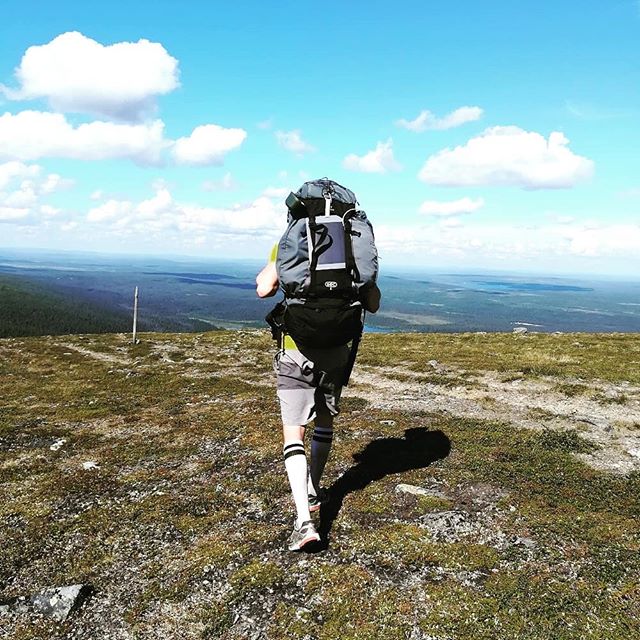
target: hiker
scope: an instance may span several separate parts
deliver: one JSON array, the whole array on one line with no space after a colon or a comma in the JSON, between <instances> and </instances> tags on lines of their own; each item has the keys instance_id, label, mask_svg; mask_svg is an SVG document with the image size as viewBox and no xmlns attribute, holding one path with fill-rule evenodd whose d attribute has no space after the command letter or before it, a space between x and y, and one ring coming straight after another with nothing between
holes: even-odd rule
<instances>
[{"instance_id":1,"label":"hiker","mask_svg":"<svg viewBox=\"0 0 640 640\"><path fill-rule=\"evenodd\" d=\"M298 550L308 543L321 540L310 515L330 498L320 482L332 443L334 416L338 414L342 388L348 381L364 325L364 310L374 313L379 309L381 294L377 286L378 262L372 227L351 191L328 179L305 182L298 191L286 198L288 226L280 241L273 248L267 264L256 277L257 295L262 298L274 296L280 288L286 296L267 317L278 346L274 361L283 428L283 448L284 462L296 510L294 528L288 541L289 550ZM305 454L304 440L306 425L313 420L314 424L309 465Z\"/></svg>"}]
</instances>

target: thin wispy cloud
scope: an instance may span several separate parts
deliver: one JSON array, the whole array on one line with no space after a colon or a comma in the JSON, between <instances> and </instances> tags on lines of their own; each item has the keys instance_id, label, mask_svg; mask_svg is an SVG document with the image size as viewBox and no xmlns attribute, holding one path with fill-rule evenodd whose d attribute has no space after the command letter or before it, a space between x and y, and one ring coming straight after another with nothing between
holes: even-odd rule
<instances>
[{"instance_id":1,"label":"thin wispy cloud","mask_svg":"<svg viewBox=\"0 0 640 640\"><path fill-rule=\"evenodd\" d=\"M224 191L232 191L238 188L238 184L230 172L226 172L222 179L216 180L207 180L202 183L202 189L209 192Z\"/></svg>"},{"instance_id":2,"label":"thin wispy cloud","mask_svg":"<svg viewBox=\"0 0 640 640\"><path fill-rule=\"evenodd\" d=\"M625 109L599 106L585 103L577 103L570 101L565 101L565 107L568 113L581 120L590 121L600 121L616 119L630 115L630 111Z\"/></svg>"},{"instance_id":3,"label":"thin wispy cloud","mask_svg":"<svg viewBox=\"0 0 640 640\"><path fill-rule=\"evenodd\" d=\"M484 198L473 199L465 196L464 198L452 201L435 201L431 200L423 202L419 209L419 213L431 216L438 216L442 217L453 216L472 213L478 210L484 206Z\"/></svg>"},{"instance_id":4,"label":"thin wispy cloud","mask_svg":"<svg viewBox=\"0 0 640 640\"><path fill-rule=\"evenodd\" d=\"M282 131L276 131L275 136L278 143L281 147L299 156L316 151L316 148L303 139L301 131L297 129L288 132Z\"/></svg>"},{"instance_id":5,"label":"thin wispy cloud","mask_svg":"<svg viewBox=\"0 0 640 640\"><path fill-rule=\"evenodd\" d=\"M480 107L474 106L463 106L440 118L434 115L431 111L423 110L415 119L411 120L400 119L396 121L396 125L402 128L415 132L422 132L428 130L445 130L454 128L473 121L479 120L483 116L483 111Z\"/></svg>"}]
</instances>

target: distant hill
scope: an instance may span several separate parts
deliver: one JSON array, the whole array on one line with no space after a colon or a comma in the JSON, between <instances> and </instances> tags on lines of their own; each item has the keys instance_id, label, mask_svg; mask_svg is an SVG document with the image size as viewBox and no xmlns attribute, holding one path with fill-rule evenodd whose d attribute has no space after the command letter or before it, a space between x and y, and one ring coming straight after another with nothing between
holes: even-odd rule
<instances>
[{"instance_id":1,"label":"distant hill","mask_svg":"<svg viewBox=\"0 0 640 640\"><path fill-rule=\"evenodd\" d=\"M109 333L131 331L132 318L127 314L76 298L72 299L59 293L52 292L42 285L28 280L23 277L14 277L4 275L0 277L0 337L34 336L85 333ZM145 328L144 323L140 323L141 330Z\"/></svg>"}]
</instances>

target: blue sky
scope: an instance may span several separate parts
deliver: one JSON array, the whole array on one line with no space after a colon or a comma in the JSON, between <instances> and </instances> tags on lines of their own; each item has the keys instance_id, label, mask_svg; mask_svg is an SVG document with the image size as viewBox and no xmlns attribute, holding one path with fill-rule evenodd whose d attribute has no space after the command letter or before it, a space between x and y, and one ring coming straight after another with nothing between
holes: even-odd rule
<instances>
[{"instance_id":1,"label":"blue sky","mask_svg":"<svg viewBox=\"0 0 640 640\"><path fill-rule=\"evenodd\" d=\"M323 2L173 2L49 3L7 0L0 29L0 247L66 249L221 257L261 257L282 232L285 221L284 197L305 180L326 175L353 189L373 223L383 264L631 275L640 268L640 55L640 2L605 2Z\"/></svg>"}]
</instances>

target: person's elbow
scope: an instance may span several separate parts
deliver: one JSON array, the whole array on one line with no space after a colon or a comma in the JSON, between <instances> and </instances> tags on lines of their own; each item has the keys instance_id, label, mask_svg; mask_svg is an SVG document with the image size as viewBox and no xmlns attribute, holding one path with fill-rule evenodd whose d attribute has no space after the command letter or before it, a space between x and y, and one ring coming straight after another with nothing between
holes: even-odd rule
<instances>
[{"instance_id":1,"label":"person's elbow","mask_svg":"<svg viewBox=\"0 0 640 640\"><path fill-rule=\"evenodd\" d=\"M278 285L270 285L266 283L257 282L256 292L259 298L266 298L275 295L278 289Z\"/></svg>"},{"instance_id":2,"label":"person's elbow","mask_svg":"<svg viewBox=\"0 0 640 640\"><path fill-rule=\"evenodd\" d=\"M380 300L376 300L378 301L370 302L367 306L367 311L371 313L375 313L379 310L380 306Z\"/></svg>"},{"instance_id":3,"label":"person's elbow","mask_svg":"<svg viewBox=\"0 0 640 640\"><path fill-rule=\"evenodd\" d=\"M279 281L274 263L269 263L256 277L256 293L261 299L275 295L278 289Z\"/></svg>"},{"instance_id":4,"label":"person's elbow","mask_svg":"<svg viewBox=\"0 0 640 640\"><path fill-rule=\"evenodd\" d=\"M367 311L371 313L375 313L379 310L380 306L381 297L381 293L378 287L374 286L373 288L369 289L366 293L364 302L364 306Z\"/></svg>"}]
</instances>

